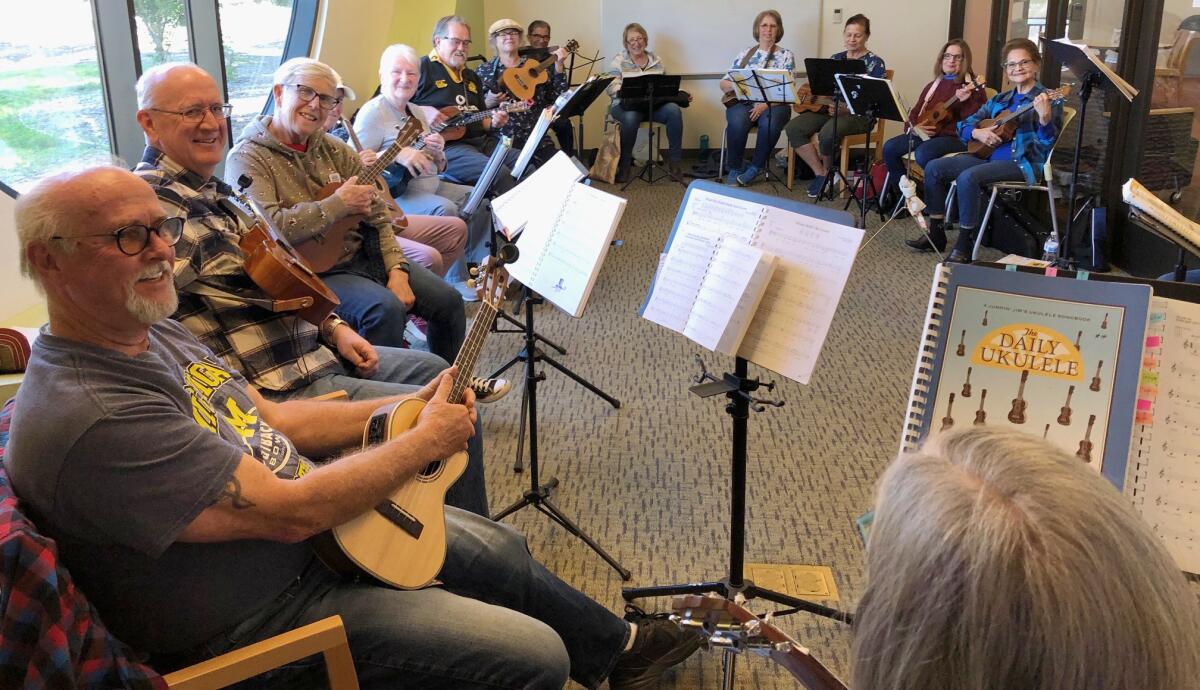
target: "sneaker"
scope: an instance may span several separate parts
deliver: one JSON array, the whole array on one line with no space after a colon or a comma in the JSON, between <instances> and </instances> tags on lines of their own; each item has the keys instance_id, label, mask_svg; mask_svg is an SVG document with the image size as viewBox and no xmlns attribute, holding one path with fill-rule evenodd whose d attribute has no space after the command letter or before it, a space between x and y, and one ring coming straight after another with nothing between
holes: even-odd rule
<instances>
[{"instance_id":1,"label":"sneaker","mask_svg":"<svg viewBox=\"0 0 1200 690\"><path fill-rule=\"evenodd\" d=\"M749 186L755 182L764 175L764 172L751 163L746 169L736 176L737 183L741 186Z\"/></svg>"},{"instance_id":2,"label":"sneaker","mask_svg":"<svg viewBox=\"0 0 1200 690\"><path fill-rule=\"evenodd\" d=\"M788 163L788 158L787 149L780 149L775 155L775 162L777 163L777 167L782 170L786 170Z\"/></svg>"},{"instance_id":3,"label":"sneaker","mask_svg":"<svg viewBox=\"0 0 1200 690\"><path fill-rule=\"evenodd\" d=\"M737 186L738 184L737 179L742 171L730 168L726 174L724 180L724 184L731 186Z\"/></svg>"},{"instance_id":4,"label":"sneaker","mask_svg":"<svg viewBox=\"0 0 1200 690\"><path fill-rule=\"evenodd\" d=\"M426 331L427 333L428 323L423 318L410 315L405 327L405 340L409 342L427 342Z\"/></svg>"},{"instance_id":5,"label":"sneaker","mask_svg":"<svg viewBox=\"0 0 1200 690\"><path fill-rule=\"evenodd\" d=\"M817 198L821 191L821 190L825 183L826 177L825 175L818 175L812 180L807 189L807 196L810 198Z\"/></svg>"},{"instance_id":6,"label":"sneaker","mask_svg":"<svg viewBox=\"0 0 1200 690\"><path fill-rule=\"evenodd\" d=\"M501 378L493 378L487 379L474 376L471 380L470 387L475 394L476 402L483 404L491 403L499 400L509 393L511 389L511 384L508 380Z\"/></svg>"},{"instance_id":7,"label":"sneaker","mask_svg":"<svg viewBox=\"0 0 1200 690\"><path fill-rule=\"evenodd\" d=\"M681 629L677 624L667 619L667 614L647 614L636 606L627 605L625 619L637 624L637 633L631 649L621 654L608 678L609 688L613 690L640 690L657 687L660 680L667 669L683 661L701 645L701 636L694 631Z\"/></svg>"}]
</instances>

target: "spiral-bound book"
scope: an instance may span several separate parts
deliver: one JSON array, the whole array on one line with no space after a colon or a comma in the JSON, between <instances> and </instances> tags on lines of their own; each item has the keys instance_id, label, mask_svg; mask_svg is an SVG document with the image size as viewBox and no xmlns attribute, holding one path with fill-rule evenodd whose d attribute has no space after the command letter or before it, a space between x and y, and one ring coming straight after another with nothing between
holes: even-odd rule
<instances>
[{"instance_id":1,"label":"spiral-bound book","mask_svg":"<svg viewBox=\"0 0 1200 690\"><path fill-rule=\"evenodd\" d=\"M1200 573L1200 438L1200 288L1114 276L1101 280L1081 280L1086 274L1053 277L1023 271L982 266L939 266L936 270L901 443L904 450L916 448L929 434L972 424L999 425L1042 436L1091 465L1130 499L1185 572Z\"/></svg>"}]
</instances>

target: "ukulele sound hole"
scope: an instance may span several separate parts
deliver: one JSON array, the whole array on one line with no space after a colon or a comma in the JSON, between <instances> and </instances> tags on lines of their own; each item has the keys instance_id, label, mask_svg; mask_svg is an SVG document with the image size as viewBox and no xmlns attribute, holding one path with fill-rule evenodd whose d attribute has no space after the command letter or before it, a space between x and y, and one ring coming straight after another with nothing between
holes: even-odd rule
<instances>
[{"instance_id":1,"label":"ukulele sound hole","mask_svg":"<svg viewBox=\"0 0 1200 690\"><path fill-rule=\"evenodd\" d=\"M445 465L444 460L437 460L430 463L418 473L418 477L424 480L429 480L437 476L442 470Z\"/></svg>"}]
</instances>

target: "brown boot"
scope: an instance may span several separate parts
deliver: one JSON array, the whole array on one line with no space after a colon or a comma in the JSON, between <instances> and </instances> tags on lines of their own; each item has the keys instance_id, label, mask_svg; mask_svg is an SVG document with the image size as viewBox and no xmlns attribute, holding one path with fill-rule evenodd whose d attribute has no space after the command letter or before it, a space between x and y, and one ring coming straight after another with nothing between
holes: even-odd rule
<instances>
[{"instance_id":1,"label":"brown boot","mask_svg":"<svg viewBox=\"0 0 1200 690\"><path fill-rule=\"evenodd\" d=\"M682 184L686 184L684 179L680 161L668 161L668 173L671 179L676 182Z\"/></svg>"}]
</instances>

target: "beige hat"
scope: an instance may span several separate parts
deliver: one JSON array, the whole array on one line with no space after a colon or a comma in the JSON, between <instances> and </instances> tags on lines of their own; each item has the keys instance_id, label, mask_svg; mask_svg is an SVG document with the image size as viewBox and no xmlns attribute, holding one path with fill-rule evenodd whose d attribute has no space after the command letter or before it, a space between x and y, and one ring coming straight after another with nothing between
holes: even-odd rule
<instances>
[{"instance_id":1,"label":"beige hat","mask_svg":"<svg viewBox=\"0 0 1200 690\"><path fill-rule=\"evenodd\" d=\"M496 21L490 26L488 32L489 36L494 36L501 31L508 29L515 29L524 34L524 28L514 20L508 18L504 18Z\"/></svg>"},{"instance_id":2,"label":"beige hat","mask_svg":"<svg viewBox=\"0 0 1200 690\"><path fill-rule=\"evenodd\" d=\"M352 101L356 101L356 95L352 88L340 81L336 86L336 90L342 91L345 99Z\"/></svg>"}]
</instances>

